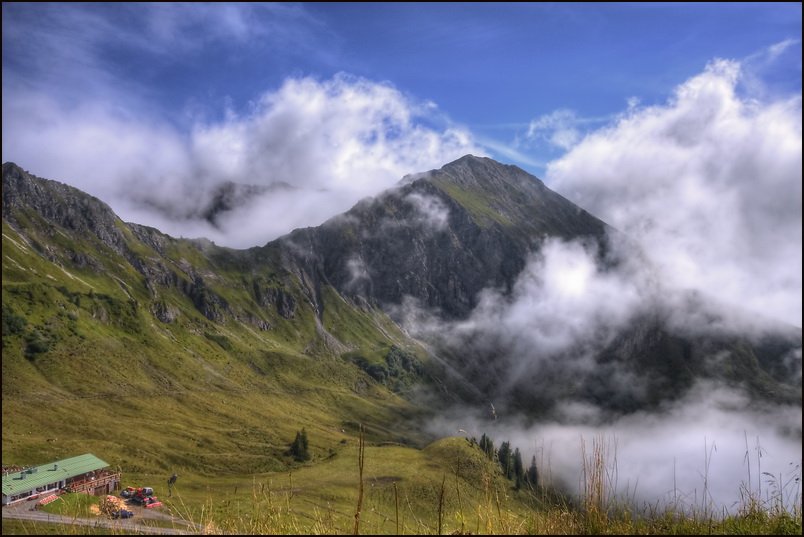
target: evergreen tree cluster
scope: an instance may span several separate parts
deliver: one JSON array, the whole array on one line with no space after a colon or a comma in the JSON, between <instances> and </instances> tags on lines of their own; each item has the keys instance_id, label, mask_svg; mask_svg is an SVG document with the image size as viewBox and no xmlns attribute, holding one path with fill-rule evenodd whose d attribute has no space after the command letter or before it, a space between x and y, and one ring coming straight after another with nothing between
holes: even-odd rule
<instances>
[{"instance_id":1,"label":"evergreen tree cluster","mask_svg":"<svg viewBox=\"0 0 804 537\"><path fill-rule=\"evenodd\" d=\"M302 430L297 432L295 439L291 445L287 454L293 457L296 462L305 462L310 460L311 456L309 452L308 439L306 431L304 428Z\"/></svg>"},{"instance_id":2,"label":"evergreen tree cluster","mask_svg":"<svg viewBox=\"0 0 804 537\"><path fill-rule=\"evenodd\" d=\"M521 489L523 486L532 489L536 489L539 484L539 476L535 456L533 456L530 466L526 469L523 462L521 453L518 447L512 449L510 442L507 441L502 443L499 449L495 451L494 441L484 433L481 437L478 445L490 460L496 460L500 466L502 472L508 480L513 481L517 490Z\"/></svg>"}]
</instances>

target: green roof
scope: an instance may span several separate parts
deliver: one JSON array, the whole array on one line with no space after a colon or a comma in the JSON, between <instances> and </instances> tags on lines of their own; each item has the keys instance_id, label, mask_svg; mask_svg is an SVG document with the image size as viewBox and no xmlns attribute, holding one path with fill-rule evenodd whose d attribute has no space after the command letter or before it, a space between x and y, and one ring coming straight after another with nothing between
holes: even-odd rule
<instances>
[{"instance_id":1,"label":"green roof","mask_svg":"<svg viewBox=\"0 0 804 537\"><path fill-rule=\"evenodd\" d=\"M67 479L109 466L110 465L90 453L65 459L15 472L4 473L2 480L2 494L8 496ZM25 474L24 478L20 476L23 472Z\"/></svg>"}]
</instances>

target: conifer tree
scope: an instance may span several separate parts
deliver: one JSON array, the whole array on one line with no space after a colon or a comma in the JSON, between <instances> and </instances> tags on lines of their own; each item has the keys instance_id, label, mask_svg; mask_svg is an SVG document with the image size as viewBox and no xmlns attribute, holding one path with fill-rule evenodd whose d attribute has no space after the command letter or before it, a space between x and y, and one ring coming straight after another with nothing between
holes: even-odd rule
<instances>
[{"instance_id":1,"label":"conifer tree","mask_svg":"<svg viewBox=\"0 0 804 537\"><path fill-rule=\"evenodd\" d=\"M502 443L500 450L498 452L498 458L502 471L506 478L511 479L514 477L513 469L513 455L510 446L510 442L507 441Z\"/></svg>"},{"instance_id":2,"label":"conifer tree","mask_svg":"<svg viewBox=\"0 0 804 537\"><path fill-rule=\"evenodd\" d=\"M514 450L513 461L513 476L515 480L515 483L517 490L520 489L525 480L525 471L521 453L518 447Z\"/></svg>"},{"instance_id":3,"label":"conifer tree","mask_svg":"<svg viewBox=\"0 0 804 537\"><path fill-rule=\"evenodd\" d=\"M495 451L493 441L484 433L481 438L479 446L486 454L489 459L492 460L494 459Z\"/></svg>"},{"instance_id":4,"label":"conifer tree","mask_svg":"<svg viewBox=\"0 0 804 537\"><path fill-rule=\"evenodd\" d=\"M528 470L527 469L526 477L529 487L533 489L537 488L539 484L539 479L538 470L536 464L536 459L535 454L532 459L531 464Z\"/></svg>"},{"instance_id":5,"label":"conifer tree","mask_svg":"<svg viewBox=\"0 0 804 537\"><path fill-rule=\"evenodd\" d=\"M309 452L308 440L306 430L303 428L302 430L297 432L295 439L290 448L287 454L294 457L297 462L305 462L310 460L311 456Z\"/></svg>"}]
</instances>

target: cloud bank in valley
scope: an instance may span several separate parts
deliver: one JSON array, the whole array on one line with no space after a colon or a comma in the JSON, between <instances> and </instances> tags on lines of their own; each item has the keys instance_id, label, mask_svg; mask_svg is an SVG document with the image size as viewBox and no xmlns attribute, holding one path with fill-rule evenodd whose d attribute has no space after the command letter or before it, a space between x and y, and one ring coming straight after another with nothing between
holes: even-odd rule
<instances>
[{"instance_id":1,"label":"cloud bank in valley","mask_svg":"<svg viewBox=\"0 0 804 537\"><path fill-rule=\"evenodd\" d=\"M429 430L438 435L457 435L460 429L477 438L484 433L494 440L496 448L505 440L520 449L526 462L535 455L542 482L552 484L577 497L582 494L584 458L587 462L597 441L605 455L606 487L612 500L632 502L636 508L672 506L701 513L708 509L717 516L724 511L735 514L749 493L765 503L771 498L782 500L785 508L790 509L800 501L801 453L801 407L759 408L734 391L702 383L686 396L656 413L637 412L606 423L596 424L549 421L537 423L497 411L497 419L492 419L489 411L482 415L465 412L447 413L429 423Z\"/></svg>"},{"instance_id":2,"label":"cloud bank in valley","mask_svg":"<svg viewBox=\"0 0 804 537\"><path fill-rule=\"evenodd\" d=\"M650 400L653 378L618 362L601 363L595 358L629 325L657 315L664 316L672 332L697 335L735 330L743 320L731 318L715 306L716 315L663 298L667 290L657 285L653 272L638 266L625 266L616 271L601 270L594 248L578 242L548 241L519 277L510 296L491 289L483 292L479 305L465 322L444 323L407 304L408 328L416 335L450 345L465 359L463 363L450 362L468 381L486 383L473 397L478 404L472 411L463 405L445 411L427 425L438 436L455 435L461 428L477 438L485 432L499 445L504 440L521 449L525 460L535 455L544 480L578 496L583 489L583 460L591 454L594 442L602 443L607 456L606 470L612 481L606 484L619 501L631 501L637 506L675 505L683 509L726 509L733 514L741 503L741 494L757 494L764 502L779 492L788 509L795 504L801 470L801 406L794 404L759 404L738 388L718 380L697 380L687 387L677 386L676 399L665 399L656 406L638 404L636 410L622 411L634 400ZM801 379L801 348L790 353L793 384ZM707 361L717 368L718 356ZM529 412L543 406L536 417Z\"/></svg>"}]
</instances>

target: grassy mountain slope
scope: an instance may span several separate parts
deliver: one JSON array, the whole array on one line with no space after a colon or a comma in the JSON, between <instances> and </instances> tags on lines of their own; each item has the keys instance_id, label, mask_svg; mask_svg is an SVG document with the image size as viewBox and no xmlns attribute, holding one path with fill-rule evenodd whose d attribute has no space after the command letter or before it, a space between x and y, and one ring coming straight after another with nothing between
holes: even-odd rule
<instances>
[{"instance_id":1,"label":"grassy mountain slope","mask_svg":"<svg viewBox=\"0 0 804 537\"><path fill-rule=\"evenodd\" d=\"M350 361L349 353L368 356L375 364L394 349L412 357L425 356L381 311L360 309L326 286L318 291L334 305L322 312L302 276L286 271L271 257L256 262L249 253L218 248L208 242L173 239L153 229L122 223L101 202L65 185L28 176L29 190L4 188L3 255L3 459L8 462L35 463L89 451L125 470L151 472L187 467L202 473L282 470L293 463L284 453L297 430L307 427L315 456L327 455L364 423L372 440L417 443L420 439L406 424L419 410L390 390L395 385L378 381ZM5 177L25 172L4 167ZM37 206L60 206L62 210L40 211Z\"/></svg>"}]
</instances>

